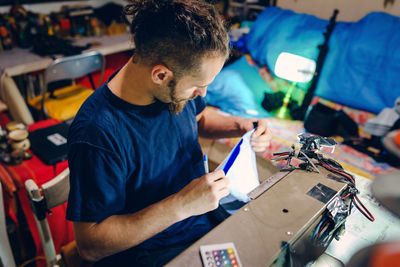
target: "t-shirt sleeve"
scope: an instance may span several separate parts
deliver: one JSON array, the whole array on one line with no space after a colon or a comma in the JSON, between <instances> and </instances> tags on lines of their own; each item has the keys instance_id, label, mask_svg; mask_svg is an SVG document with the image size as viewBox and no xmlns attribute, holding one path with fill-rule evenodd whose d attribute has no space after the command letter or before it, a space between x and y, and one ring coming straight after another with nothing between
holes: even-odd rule
<instances>
[{"instance_id":1,"label":"t-shirt sleeve","mask_svg":"<svg viewBox=\"0 0 400 267\"><path fill-rule=\"evenodd\" d=\"M126 180L127 174L123 172L123 163L117 153L103 149L84 143L75 143L69 148L70 190L67 211L67 219L72 221L99 222L112 215L116 214L124 208L126 195L125 190Z\"/></svg>"},{"instance_id":2,"label":"t-shirt sleeve","mask_svg":"<svg viewBox=\"0 0 400 267\"><path fill-rule=\"evenodd\" d=\"M199 96L194 99L194 100L196 111L196 115L197 115L202 112L205 108L206 107L206 103L205 99Z\"/></svg>"}]
</instances>

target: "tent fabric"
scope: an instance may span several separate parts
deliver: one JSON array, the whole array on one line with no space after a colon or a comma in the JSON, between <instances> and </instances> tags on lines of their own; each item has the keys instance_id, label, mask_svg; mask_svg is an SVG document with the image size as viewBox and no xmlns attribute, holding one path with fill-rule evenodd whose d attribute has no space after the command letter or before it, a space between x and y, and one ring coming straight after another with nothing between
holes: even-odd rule
<instances>
[{"instance_id":1,"label":"tent fabric","mask_svg":"<svg viewBox=\"0 0 400 267\"><path fill-rule=\"evenodd\" d=\"M393 107L393 102L400 94L400 79L396 78L400 70L400 18L381 12L372 12L357 22L337 22L329 42L329 49L319 80L316 90L316 95L341 104L355 108L377 113L386 107ZM253 25L250 32L246 37L246 46L252 57L259 63L268 67L273 70L277 58L281 52L287 52L316 60L319 53L318 46L324 42L323 34L329 21L305 14L298 14L289 10L285 10L275 7L264 8Z\"/></svg>"},{"instance_id":2,"label":"tent fabric","mask_svg":"<svg viewBox=\"0 0 400 267\"><path fill-rule=\"evenodd\" d=\"M212 83L208 86L208 90L205 99L208 105L214 106L219 108L225 112L233 115L245 117L270 117L269 113L262 108L261 103L264 92L272 92L270 87L259 74L256 68L247 61L245 56L242 56L241 58L224 68L216 77Z\"/></svg>"}]
</instances>

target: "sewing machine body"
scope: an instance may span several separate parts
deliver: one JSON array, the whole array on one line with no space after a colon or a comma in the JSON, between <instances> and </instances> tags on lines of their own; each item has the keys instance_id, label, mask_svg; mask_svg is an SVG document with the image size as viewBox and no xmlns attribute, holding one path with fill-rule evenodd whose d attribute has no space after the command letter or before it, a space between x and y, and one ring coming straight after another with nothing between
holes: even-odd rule
<instances>
[{"instance_id":1,"label":"sewing machine body","mask_svg":"<svg viewBox=\"0 0 400 267\"><path fill-rule=\"evenodd\" d=\"M347 184L328 178L329 172L320 167L320 173L297 169L290 172L282 179L258 197L245 205L203 237L192 245L170 262L167 266L187 266L198 267L203 266L199 253L200 245L206 245L233 242L237 250L243 266L261 266L280 265L280 261L284 260L287 249L299 257L313 257L310 245L309 238L325 213L327 204L333 198L333 194L343 195L347 188ZM218 162L225 157L227 148L223 145L216 143L207 143L201 142L207 151L210 161ZM258 158L257 163L260 183L279 170L264 159ZM312 192L318 192L317 196Z\"/></svg>"}]
</instances>

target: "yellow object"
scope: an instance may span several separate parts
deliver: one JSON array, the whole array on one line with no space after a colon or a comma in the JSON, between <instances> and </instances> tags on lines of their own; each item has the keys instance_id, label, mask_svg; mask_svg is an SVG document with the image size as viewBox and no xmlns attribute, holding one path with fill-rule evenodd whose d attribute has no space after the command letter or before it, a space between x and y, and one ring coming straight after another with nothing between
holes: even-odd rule
<instances>
[{"instance_id":1,"label":"yellow object","mask_svg":"<svg viewBox=\"0 0 400 267\"><path fill-rule=\"evenodd\" d=\"M57 89L54 93L54 98L50 98L50 93L46 93L44 105L45 112L47 115L49 117L61 120L67 120L73 118L76 114L83 103L94 91L94 90L85 87L80 85L73 85ZM42 96L38 96L28 101L31 106L40 111L41 107L41 102Z\"/></svg>"},{"instance_id":2,"label":"yellow object","mask_svg":"<svg viewBox=\"0 0 400 267\"><path fill-rule=\"evenodd\" d=\"M290 113L288 107L288 105L290 101L291 96L296 85L296 82L293 82L291 86L286 93L285 96L283 100L283 104L280 108L279 107L275 113L276 115L276 117L283 119L291 119Z\"/></svg>"}]
</instances>

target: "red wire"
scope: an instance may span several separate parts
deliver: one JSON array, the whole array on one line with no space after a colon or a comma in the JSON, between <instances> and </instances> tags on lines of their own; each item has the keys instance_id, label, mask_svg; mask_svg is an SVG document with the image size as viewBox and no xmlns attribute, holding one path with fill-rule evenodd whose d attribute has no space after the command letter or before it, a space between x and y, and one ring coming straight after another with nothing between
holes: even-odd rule
<instances>
[{"instance_id":1,"label":"red wire","mask_svg":"<svg viewBox=\"0 0 400 267\"><path fill-rule=\"evenodd\" d=\"M363 208L366 211L364 212L357 204L355 200L354 203L358 209L359 209L361 213L362 212L364 216L368 218L370 221L374 221L375 219L374 217L369 211L362 203L357 196L357 195L354 194L354 197L359 203Z\"/></svg>"},{"instance_id":2,"label":"red wire","mask_svg":"<svg viewBox=\"0 0 400 267\"><path fill-rule=\"evenodd\" d=\"M328 220L326 220L322 225L317 233L315 238L318 238L319 235L328 222Z\"/></svg>"},{"instance_id":3,"label":"red wire","mask_svg":"<svg viewBox=\"0 0 400 267\"><path fill-rule=\"evenodd\" d=\"M348 198L351 194L350 193L345 196L341 198L344 199Z\"/></svg>"},{"instance_id":4,"label":"red wire","mask_svg":"<svg viewBox=\"0 0 400 267\"><path fill-rule=\"evenodd\" d=\"M333 171L340 174L340 175L344 176L350 180L354 185L355 183L354 179L350 177L350 176L346 174L336 170L333 168L332 168L323 162L321 161L319 161L322 165L329 170Z\"/></svg>"},{"instance_id":5,"label":"red wire","mask_svg":"<svg viewBox=\"0 0 400 267\"><path fill-rule=\"evenodd\" d=\"M291 153L289 152L284 152L280 153L274 153L273 157L274 156L277 156L288 155Z\"/></svg>"},{"instance_id":6,"label":"red wire","mask_svg":"<svg viewBox=\"0 0 400 267\"><path fill-rule=\"evenodd\" d=\"M356 202L357 201L353 201L358 210L368 219L371 221L374 221L375 219L374 217L369 211L362 203L359 199L356 194L353 194L353 199L357 200L362 207L363 207L364 211L360 208ZM329 170L333 171L347 178L355 185L355 182L353 178L346 174L336 170L333 168L332 168L323 162L321 161L319 161L323 166ZM349 194L342 198L343 199L348 198L350 194Z\"/></svg>"}]
</instances>

